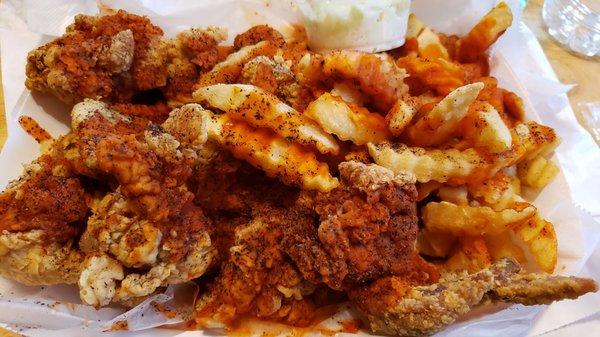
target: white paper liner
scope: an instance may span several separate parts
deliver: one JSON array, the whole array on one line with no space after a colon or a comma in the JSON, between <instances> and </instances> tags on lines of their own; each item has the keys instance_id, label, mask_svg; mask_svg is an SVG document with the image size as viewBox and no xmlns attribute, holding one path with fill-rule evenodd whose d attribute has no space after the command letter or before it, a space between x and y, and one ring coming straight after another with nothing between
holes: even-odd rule
<instances>
[{"instance_id":1,"label":"white paper liner","mask_svg":"<svg viewBox=\"0 0 600 337\"><path fill-rule=\"evenodd\" d=\"M558 82L534 36L524 26L514 25L498 42L492 53L492 72L503 86L518 93L525 99L530 117L554 127L564 140L556 152L563 173L538 196L534 204L555 224L559 240L559 260L557 273L578 273L591 254L596 254L598 228L591 216L573 206L573 200L595 215L600 215L600 207L593 196L599 189L600 153L588 134L577 124L565 94L569 87ZM55 301L78 303L76 288L66 286L40 287L27 287L8 280L0 279L0 322L16 324L30 336L128 336L134 333L123 331L102 333L103 327L123 311L115 308L95 309L71 304L55 306ZM107 0L103 4L148 16L170 36L187 27L213 25L226 26L230 33L229 38L253 25L266 22L280 29L299 20L290 1L186 1L180 0L165 2L146 0L125 1ZM533 335L549 331L597 313L600 307L600 296L595 294L585 296L577 301L564 301L548 307L526 307L518 305L490 314L502 308L481 308L470 314L467 319L453 325L437 336L522 336L528 332ZM32 95L24 91L18 102L15 92L4 90L8 102L17 105L7 117L9 136L0 157L0 188L21 174L20 164L29 162L39 154L38 145L23 132L15 120L22 114L32 116L55 136L68 132L68 108L49 95ZM441 32L464 34L496 1L456 0L451 3L441 0L414 0L412 10L424 21ZM15 79L22 79L25 52L42 40L42 35L24 32L17 33L0 30L4 87L11 87ZM91 11L84 1L53 0L56 10L52 11L52 19L43 25L28 24L38 32L60 34L71 19L73 8L84 8ZM135 332L135 336L214 335L214 331L190 332L153 328ZM130 317L130 327L137 329L150 328L164 322L164 317L151 320ZM32 6L33 1L25 1L26 22L43 22L43 13ZM588 275L600 279L598 266L586 265ZM519 18L518 1L508 1ZM4 61L10 58L18 67L6 67ZM170 300L168 296L159 296L159 300ZM69 6L58 6L62 2L70 2Z\"/></svg>"}]
</instances>

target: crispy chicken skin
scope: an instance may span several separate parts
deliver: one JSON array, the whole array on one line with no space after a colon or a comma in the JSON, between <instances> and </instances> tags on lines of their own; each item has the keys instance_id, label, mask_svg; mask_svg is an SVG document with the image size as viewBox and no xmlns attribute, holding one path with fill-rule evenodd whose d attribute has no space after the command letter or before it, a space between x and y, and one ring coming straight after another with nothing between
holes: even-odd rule
<instances>
[{"instance_id":1,"label":"crispy chicken skin","mask_svg":"<svg viewBox=\"0 0 600 337\"><path fill-rule=\"evenodd\" d=\"M545 304L568 298L575 298L589 292L597 291L597 284L592 280L573 277L554 276L547 274L529 274L521 270L517 262L508 258L503 258L490 267L472 274L461 272L443 275L439 282L429 285L416 286L402 278L394 276L380 279L363 288L357 288L349 292L350 298L365 315L372 332L400 336L421 336L433 334L447 326L479 304L486 298L498 301L527 304Z\"/></svg>"},{"instance_id":2,"label":"crispy chicken skin","mask_svg":"<svg viewBox=\"0 0 600 337\"><path fill-rule=\"evenodd\" d=\"M63 36L29 53L26 69L26 86L33 91L50 92L68 104L74 104L86 98L97 99L118 104L116 108L122 113L154 118L158 116L166 117L169 111L163 103L138 106L136 97L148 90L158 89L170 105L179 105L191 98L192 87L201 73L210 69L219 61L219 43L225 39L227 33L219 28L210 27L206 29L193 28L179 34L173 39L164 39L162 30L150 22L147 18L122 11L113 14L97 16L78 15Z\"/></svg>"},{"instance_id":3,"label":"crispy chicken skin","mask_svg":"<svg viewBox=\"0 0 600 337\"><path fill-rule=\"evenodd\" d=\"M72 164L64 154L70 140L66 137L57 141L48 152L26 167L24 175L18 180L11 182L7 189L0 195L0 275L14 279L29 285L40 284L72 283L76 282L83 256L76 247L76 238L83 229L88 208L86 204L86 193L80 180L75 176Z\"/></svg>"},{"instance_id":4,"label":"crispy chicken skin","mask_svg":"<svg viewBox=\"0 0 600 337\"><path fill-rule=\"evenodd\" d=\"M328 193L303 192L297 203L315 213L318 223L289 222L285 232L283 246L307 279L315 283L324 283L335 289L351 288L355 285L388 275L408 275L426 280L435 276L435 268L429 267L432 275L428 275L422 267L427 264L416 254L415 243L417 233L416 198L417 194L414 184L414 176L397 176L387 169L376 165L368 165L357 162L345 162L339 165L342 186Z\"/></svg>"},{"instance_id":5,"label":"crispy chicken skin","mask_svg":"<svg viewBox=\"0 0 600 337\"><path fill-rule=\"evenodd\" d=\"M195 148L184 139L180 142L160 126L139 118L121 115L102 102L87 100L76 105L72 112L73 132L55 141L49 152L28 166L26 173L19 181L12 183L0 198L0 262L2 275L30 284L79 283L81 299L88 304L101 307L115 301L125 305L133 305L162 286L189 281L201 275L209 268L216 253L210 238L212 224L197 205L193 203L194 196L186 185L199 158ZM167 126L177 135L182 135L189 124L181 123L181 109L172 113L173 118Z\"/></svg>"},{"instance_id":6,"label":"crispy chicken skin","mask_svg":"<svg viewBox=\"0 0 600 337\"><path fill-rule=\"evenodd\" d=\"M114 193L110 193L92 206L92 214L80 242L83 251L90 254L86 264L87 268L113 271L109 273L98 273L98 277L112 276L114 281L106 282L112 290L101 291L94 285L96 281L94 274L85 269L79 281L82 299L89 304L101 306L113 301L127 303L133 299L151 294L160 286L188 281L201 275L210 267L215 251L212 247L210 236L211 224L200 208L193 203L194 194L189 192L185 183L190 177L197 158L195 151L181 147L180 142L158 125L149 124L143 133L111 134L103 138L96 144L95 159L98 171L114 178L118 187ZM175 123L169 123L171 129L181 128ZM97 112L87 117L93 119ZM128 272L118 271L126 267ZM119 116L115 111L111 116Z\"/></svg>"},{"instance_id":7,"label":"crispy chicken skin","mask_svg":"<svg viewBox=\"0 0 600 337\"><path fill-rule=\"evenodd\" d=\"M128 101L136 91L164 86L166 79L166 70L163 65L153 60L152 49L158 45L163 32L159 27L152 25L149 19L121 11L111 15L99 16L79 15L75 17L75 22L67 28L65 35L29 53L26 71L27 77L26 86L33 91L50 92L69 104L73 104L85 98L98 99L102 98L118 101Z\"/></svg>"},{"instance_id":8,"label":"crispy chicken skin","mask_svg":"<svg viewBox=\"0 0 600 337\"><path fill-rule=\"evenodd\" d=\"M310 323L316 308L308 297L316 287L302 278L301 274L282 250L281 243L283 223L290 221L311 221L310 217L280 209L271 209L265 204L262 208L258 209L247 222L236 227L233 234L233 243L228 250L226 259L216 280L209 287L208 291L197 301L197 321L203 326L213 327L231 324L245 315L283 322L292 325L305 325Z\"/></svg>"}]
</instances>

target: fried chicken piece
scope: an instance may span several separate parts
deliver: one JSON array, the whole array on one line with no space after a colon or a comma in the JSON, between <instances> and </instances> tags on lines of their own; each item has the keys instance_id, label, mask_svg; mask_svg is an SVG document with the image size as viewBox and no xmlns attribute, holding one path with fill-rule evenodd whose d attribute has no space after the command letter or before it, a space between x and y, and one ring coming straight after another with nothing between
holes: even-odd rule
<instances>
[{"instance_id":1,"label":"fried chicken piece","mask_svg":"<svg viewBox=\"0 0 600 337\"><path fill-rule=\"evenodd\" d=\"M254 85L274 95L291 106L298 111L303 111L315 97L309 87L300 84L292 70L292 62L284 60L281 56L276 55L273 59L266 56L259 56L251 60L245 64L242 73L242 78L240 82Z\"/></svg>"},{"instance_id":2,"label":"fried chicken piece","mask_svg":"<svg viewBox=\"0 0 600 337\"><path fill-rule=\"evenodd\" d=\"M372 332L401 336L420 336L433 334L447 326L482 302L486 295L493 300L527 304L549 303L553 301L568 298L575 298L588 292L597 291L597 284L589 279L555 276L544 274L528 274L521 270L517 262L508 258L503 258L489 268L472 274L464 272L444 275L437 284L425 285L417 285L400 277L393 276L377 280L367 287L354 289L349 294L350 298L365 315Z\"/></svg>"},{"instance_id":3,"label":"fried chicken piece","mask_svg":"<svg viewBox=\"0 0 600 337\"><path fill-rule=\"evenodd\" d=\"M417 195L413 177L408 175L396 175L383 167L355 162L345 162L339 165L342 186L327 193L315 193L308 191L303 191L298 202L316 216L318 222L288 222L284 237L283 247L307 279L314 283L324 283L334 289L352 288L355 284L362 284L371 280L389 275L405 275L410 278L425 280L437 278L435 268L428 266L418 255L415 250L415 242L418 231L415 200Z\"/></svg>"},{"instance_id":4,"label":"fried chicken piece","mask_svg":"<svg viewBox=\"0 0 600 337\"><path fill-rule=\"evenodd\" d=\"M139 134L143 132L148 124L148 120L142 118L123 115L111 109L103 102L87 99L82 102L75 105L71 112L72 144L68 149L68 153L77 173L94 178L101 177L103 174L98 166L96 153L98 145L105 138L111 136L116 137L134 134Z\"/></svg>"},{"instance_id":5,"label":"fried chicken piece","mask_svg":"<svg viewBox=\"0 0 600 337\"><path fill-rule=\"evenodd\" d=\"M140 213L132 202L116 192L103 198L94 209L86 230L81 239L80 246L83 251L90 254L85 263L79 282L81 298L87 304L98 306L106 305L112 301L127 305L131 302L136 303L136 298L144 297L153 293L160 287L189 281L201 275L210 267L215 252L209 235L210 223L199 208L186 199L173 212L179 212L160 222L148 220L148 216ZM97 284L107 284L99 288ZM112 282L103 282L107 279Z\"/></svg>"},{"instance_id":6,"label":"fried chicken piece","mask_svg":"<svg viewBox=\"0 0 600 337\"><path fill-rule=\"evenodd\" d=\"M64 157L65 149L70 143L70 137L65 137L56 141L48 152L27 166L24 174L19 180L11 182L7 188L0 196L0 275L10 278L29 285L38 285L76 282L83 256L76 247L77 236L81 233L88 209L86 202L87 195L82 182L75 174L70 161Z\"/></svg>"},{"instance_id":7,"label":"fried chicken piece","mask_svg":"<svg viewBox=\"0 0 600 337\"><path fill-rule=\"evenodd\" d=\"M163 91L168 102L171 107L176 107L191 101L192 94L194 86L201 74L210 70L219 62L219 53L218 44L226 39L227 35L225 29L214 27L209 27L205 29L193 28L178 34L175 39L166 42L161 53L165 55L166 59L168 78L166 86Z\"/></svg>"},{"instance_id":8,"label":"fried chicken piece","mask_svg":"<svg viewBox=\"0 0 600 337\"><path fill-rule=\"evenodd\" d=\"M165 102L159 102L155 104L143 104L121 103L110 104L110 109L114 110L124 115L129 116L144 118L156 123L162 123L167 117L171 109Z\"/></svg>"},{"instance_id":9,"label":"fried chicken piece","mask_svg":"<svg viewBox=\"0 0 600 337\"><path fill-rule=\"evenodd\" d=\"M146 18L118 10L115 14L96 16L77 15L72 25L68 27L65 35L29 53L28 57L26 86L31 90L51 93L68 104L74 104L86 98L121 104L115 108L125 114L142 115L158 122L162 122L168 114L169 110L165 109L163 99L173 106L189 101L194 83L198 80L200 74L211 69L219 60L219 43L225 39L226 33L221 28L209 27L205 29L193 28L179 34L173 39L164 39L162 30ZM158 104L140 104L140 97L145 95L153 103L159 100Z\"/></svg>"},{"instance_id":10,"label":"fried chicken piece","mask_svg":"<svg viewBox=\"0 0 600 337\"><path fill-rule=\"evenodd\" d=\"M303 279L301 274L286 256L281 247L282 230L284 222L311 221L310 217L297 213L292 213L284 209L272 208L267 204L263 204L243 225L235 228L233 245L228 249L227 259L223 264L216 280L209 287L208 291L199 299L196 309L196 319L200 325L208 327L219 327L232 324L244 315L249 315L269 320L274 320L293 325L307 325L313 317L315 307L308 297L314 291L315 286Z\"/></svg>"},{"instance_id":11,"label":"fried chicken piece","mask_svg":"<svg viewBox=\"0 0 600 337\"><path fill-rule=\"evenodd\" d=\"M137 91L159 87L165 85L167 75L165 66L152 58L153 49L159 44L163 32L159 27L155 26L146 18L121 11L111 15L97 16L79 15L75 17L75 22L67 28L65 35L29 53L26 71L27 76L26 85L30 90L50 92L68 104L73 104L86 98L103 99L122 102L130 100Z\"/></svg>"},{"instance_id":12,"label":"fried chicken piece","mask_svg":"<svg viewBox=\"0 0 600 337\"><path fill-rule=\"evenodd\" d=\"M234 49L237 50L247 46L254 45L262 41L269 41L279 48L283 47L285 43L284 37L278 31L271 27L267 25L258 25L252 27L246 31L236 36L234 40Z\"/></svg>"},{"instance_id":13,"label":"fried chicken piece","mask_svg":"<svg viewBox=\"0 0 600 337\"><path fill-rule=\"evenodd\" d=\"M194 195L188 191L186 182L190 177L197 159L196 152L192 149L184 148L176 138L163 130L161 126L149 123L144 132L122 133L114 132L106 134L92 146L94 157L94 168L103 174L114 178L118 188L93 205L87 228L80 241L81 249L89 255L79 281L82 299L89 304L97 306L105 305L113 301L126 303L151 294L161 286L189 281L201 275L210 267L215 251L211 244L210 236L211 224L200 208L193 203ZM125 117L100 106L76 125L79 133L86 134L85 129L99 130L102 123L107 127L126 124ZM96 284L107 284L104 288L98 288ZM170 125L171 129L177 130L178 125ZM117 123L110 125L111 119Z\"/></svg>"}]
</instances>

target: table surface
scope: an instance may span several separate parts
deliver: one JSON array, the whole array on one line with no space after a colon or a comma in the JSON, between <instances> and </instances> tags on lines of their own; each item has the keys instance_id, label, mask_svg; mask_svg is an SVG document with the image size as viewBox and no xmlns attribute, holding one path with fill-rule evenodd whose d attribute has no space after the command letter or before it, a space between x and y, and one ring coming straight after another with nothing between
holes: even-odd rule
<instances>
[{"instance_id":1,"label":"table surface","mask_svg":"<svg viewBox=\"0 0 600 337\"><path fill-rule=\"evenodd\" d=\"M568 95L577 118L582 125L586 126L582 114L583 109L581 104L589 102L596 102L600 101L600 90L596 87L599 83L597 78L600 73L600 63L597 59L585 59L575 55L562 48L546 31L541 15L541 11L543 0L530 0L523 17L525 22L533 31L540 42L543 48L559 78L563 83L574 84L578 85L570 91ZM7 133L5 117L3 93L1 84L0 87L0 150L5 142ZM1 83L1 72L0 74L0 85Z\"/></svg>"}]
</instances>

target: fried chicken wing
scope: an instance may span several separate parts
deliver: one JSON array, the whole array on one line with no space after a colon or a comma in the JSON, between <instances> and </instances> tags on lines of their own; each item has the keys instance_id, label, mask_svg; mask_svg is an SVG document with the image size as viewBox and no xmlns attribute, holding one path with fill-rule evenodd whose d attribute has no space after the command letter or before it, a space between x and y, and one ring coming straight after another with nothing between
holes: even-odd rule
<instances>
[{"instance_id":1,"label":"fried chicken wing","mask_svg":"<svg viewBox=\"0 0 600 337\"><path fill-rule=\"evenodd\" d=\"M467 313L475 306L481 303L486 296L496 301L505 301L530 305L550 302L567 298L575 298L588 292L597 291L597 284L592 280L573 277L552 276L547 274L529 274L521 270L517 262L508 258L503 258L489 268L470 274L463 272L444 275L439 282L429 285L415 286L400 277L390 277L377 280L367 287L350 291L350 297L365 315L373 332L401 336L420 336L433 334L452 323L459 317Z\"/></svg>"}]
</instances>

